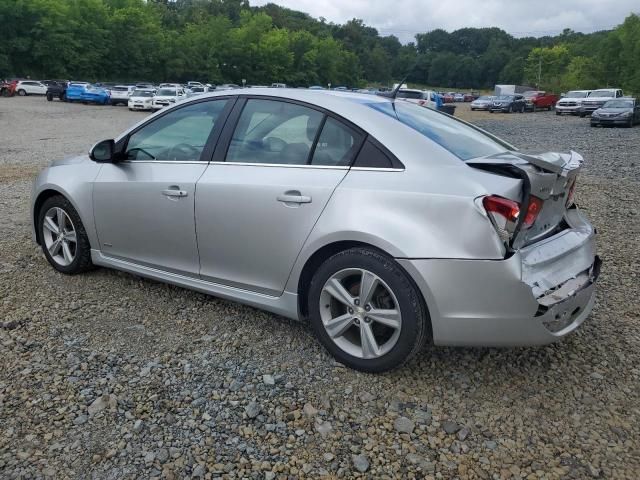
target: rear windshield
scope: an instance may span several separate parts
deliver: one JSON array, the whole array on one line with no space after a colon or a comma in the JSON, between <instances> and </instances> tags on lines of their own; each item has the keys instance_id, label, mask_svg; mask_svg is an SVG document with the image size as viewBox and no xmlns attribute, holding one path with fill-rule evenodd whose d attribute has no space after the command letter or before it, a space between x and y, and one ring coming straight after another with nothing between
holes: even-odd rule
<instances>
[{"instance_id":1,"label":"rear windshield","mask_svg":"<svg viewBox=\"0 0 640 480\"><path fill-rule=\"evenodd\" d=\"M378 102L366 104L371 108L398 120L441 146L464 161L474 158L500 153L513 149L507 144L499 141L478 130L471 126L433 110L407 102Z\"/></svg>"},{"instance_id":2,"label":"rear windshield","mask_svg":"<svg viewBox=\"0 0 640 480\"><path fill-rule=\"evenodd\" d=\"M405 91L399 91L397 95L397 98L421 99L423 98L423 93L421 92Z\"/></svg>"},{"instance_id":3,"label":"rear windshield","mask_svg":"<svg viewBox=\"0 0 640 480\"><path fill-rule=\"evenodd\" d=\"M571 91L570 92L569 91L565 97L566 98L583 98L587 97L588 93L589 92Z\"/></svg>"},{"instance_id":4,"label":"rear windshield","mask_svg":"<svg viewBox=\"0 0 640 480\"><path fill-rule=\"evenodd\" d=\"M591 92L588 97L613 97L615 96L615 92L608 90L598 90Z\"/></svg>"}]
</instances>

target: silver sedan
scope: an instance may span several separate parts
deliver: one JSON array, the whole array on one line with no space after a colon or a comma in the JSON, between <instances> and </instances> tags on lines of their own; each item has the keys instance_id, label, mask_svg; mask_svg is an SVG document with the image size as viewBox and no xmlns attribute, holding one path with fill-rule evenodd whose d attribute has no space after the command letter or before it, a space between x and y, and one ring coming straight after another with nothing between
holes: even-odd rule
<instances>
[{"instance_id":1,"label":"silver sedan","mask_svg":"<svg viewBox=\"0 0 640 480\"><path fill-rule=\"evenodd\" d=\"M471 125L429 109L383 97L338 92L290 89L249 89L200 95L150 116L116 138L97 143L88 154L54 163L39 174L34 184L32 200L33 234L50 264L61 273L75 274L97 266L113 268L244 303L310 324L322 344L340 362L360 370L378 372L397 367L421 350L425 344L503 346L547 344L577 329L592 309L599 266L593 228L572 200L583 158L575 152L529 155Z\"/></svg>"}]
</instances>

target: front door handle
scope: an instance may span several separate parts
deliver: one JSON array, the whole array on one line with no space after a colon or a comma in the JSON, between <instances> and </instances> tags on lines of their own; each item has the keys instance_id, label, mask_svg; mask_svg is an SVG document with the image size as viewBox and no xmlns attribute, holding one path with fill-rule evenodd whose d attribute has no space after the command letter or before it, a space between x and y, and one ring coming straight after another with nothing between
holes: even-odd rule
<instances>
[{"instance_id":1,"label":"front door handle","mask_svg":"<svg viewBox=\"0 0 640 480\"><path fill-rule=\"evenodd\" d=\"M188 196L188 192L183 190L180 190L178 186L174 186L164 190L163 189L162 194L168 197L184 197Z\"/></svg>"},{"instance_id":2,"label":"front door handle","mask_svg":"<svg viewBox=\"0 0 640 480\"><path fill-rule=\"evenodd\" d=\"M277 199L279 202L296 204L311 203L312 197L303 195L298 191L288 191L278 196Z\"/></svg>"}]
</instances>

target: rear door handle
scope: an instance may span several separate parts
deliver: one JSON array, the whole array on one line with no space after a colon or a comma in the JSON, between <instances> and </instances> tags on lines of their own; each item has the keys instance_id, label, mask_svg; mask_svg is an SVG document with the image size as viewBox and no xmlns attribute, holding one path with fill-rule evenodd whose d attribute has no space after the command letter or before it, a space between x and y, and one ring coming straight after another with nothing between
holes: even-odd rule
<instances>
[{"instance_id":1,"label":"rear door handle","mask_svg":"<svg viewBox=\"0 0 640 480\"><path fill-rule=\"evenodd\" d=\"M162 191L162 194L168 197L184 197L188 196L188 192L183 190L181 190L177 187L174 186L169 188Z\"/></svg>"},{"instance_id":2,"label":"rear door handle","mask_svg":"<svg viewBox=\"0 0 640 480\"><path fill-rule=\"evenodd\" d=\"M311 203L312 199L310 196L303 196L300 192L296 191L288 191L283 194L278 196L277 199L279 202L300 204L307 203Z\"/></svg>"}]
</instances>

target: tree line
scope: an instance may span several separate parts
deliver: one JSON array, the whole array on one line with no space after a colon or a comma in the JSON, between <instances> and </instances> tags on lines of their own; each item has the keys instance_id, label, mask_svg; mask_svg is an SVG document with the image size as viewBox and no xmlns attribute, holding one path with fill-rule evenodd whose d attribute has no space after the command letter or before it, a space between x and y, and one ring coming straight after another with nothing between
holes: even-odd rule
<instances>
[{"instance_id":1,"label":"tree line","mask_svg":"<svg viewBox=\"0 0 640 480\"><path fill-rule=\"evenodd\" d=\"M0 0L0 29L3 33L3 46L0 50L0 77L63 78L94 81L176 81L199 80L216 84L231 83L267 84L280 81L294 86L327 85L365 86L370 83L388 84L408 75L408 82L448 88L491 88L497 83L538 85L555 91L611 85L640 93L640 17L632 13L614 30L585 34L567 30L556 36L515 38L499 28L463 28L450 33L440 29L417 34L413 42L402 44L396 36L381 36L377 30L356 19L337 24L273 4L252 8L246 0Z\"/></svg>"}]
</instances>

